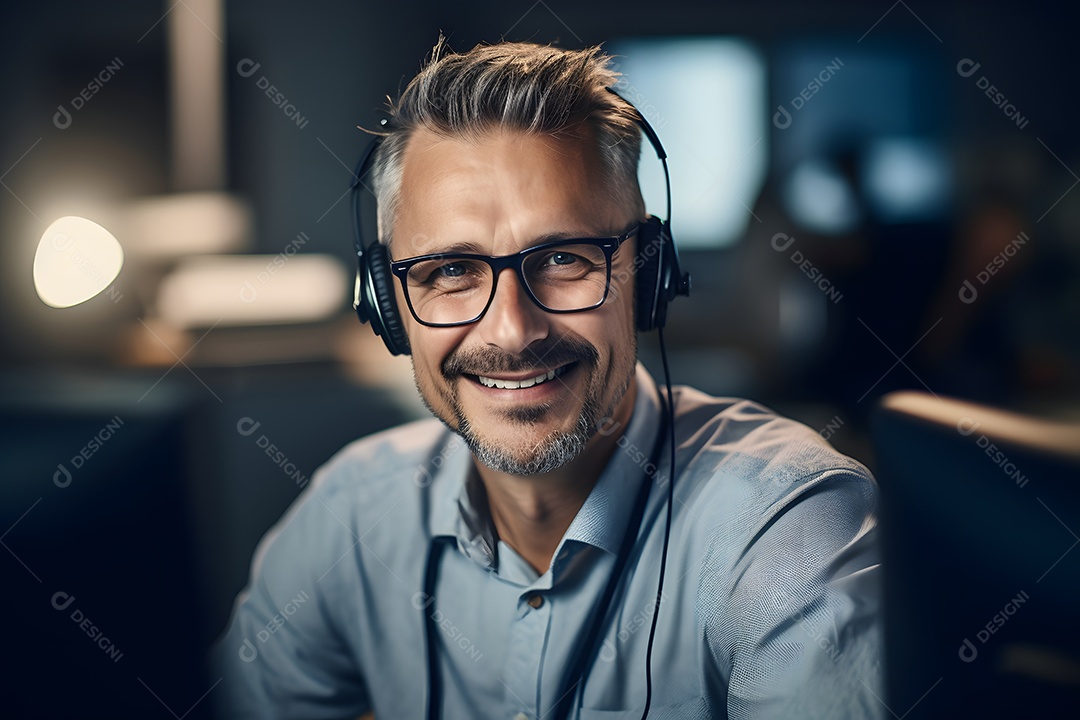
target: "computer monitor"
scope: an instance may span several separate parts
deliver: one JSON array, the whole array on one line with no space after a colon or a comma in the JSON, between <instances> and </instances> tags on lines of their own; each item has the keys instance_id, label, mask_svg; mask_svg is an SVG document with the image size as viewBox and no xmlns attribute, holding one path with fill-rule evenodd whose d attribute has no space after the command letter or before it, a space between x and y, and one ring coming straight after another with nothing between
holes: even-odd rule
<instances>
[{"instance_id":1,"label":"computer monitor","mask_svg":"<svg viewBox=\"0 0 1080 720\"><path fill-rule=\"evenodd\" d=\"M924 393L904 391L885 396L877 406L873 426L877 476L881 485L888 683L885 701L896 717L1054 717L1080 709L1080 617L1077 613L1080 574L1080 425L1052 423Z\"/></svg>"}]
</instances>

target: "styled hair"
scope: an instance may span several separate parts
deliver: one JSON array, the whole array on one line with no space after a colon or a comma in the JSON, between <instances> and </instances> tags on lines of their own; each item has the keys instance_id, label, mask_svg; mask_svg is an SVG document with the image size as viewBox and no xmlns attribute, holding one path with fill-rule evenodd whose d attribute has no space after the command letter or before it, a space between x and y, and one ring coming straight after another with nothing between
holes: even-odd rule
<instances>
[{"instance_id":1,"label":"styled hair","mask_svg":"<svg viewBox=\"0 0 1080 720\"><path fill-rule=\"evenodd\" d=\"M506 42L494 45L478 45L465 54L452 53L441 36L428 63L404 90L396 103L391 101L385 135L375 156L372 174L378 205L379 240L389 245L400 200L403 155L409 139L418 128L444 135L478 139L491 130L506 128L558 137L573 135L585 123L597 144L605 183L612 198L633 208L638 216L644 216L644 206L637 178L641 141L637 111L630 104L605 89L614 85L619 74L609 66L610 57L596 47L579 50L566 50L537 44Z\"/></svg>"}]
</instances>

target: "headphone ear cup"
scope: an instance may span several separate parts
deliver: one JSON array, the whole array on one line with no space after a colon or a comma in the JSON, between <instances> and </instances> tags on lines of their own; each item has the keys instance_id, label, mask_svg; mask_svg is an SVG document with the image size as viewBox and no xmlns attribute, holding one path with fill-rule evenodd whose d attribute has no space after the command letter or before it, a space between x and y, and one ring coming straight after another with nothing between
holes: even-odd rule
<instances>
[{"instance_id":1,"label":"headphone ear cup","mask_svg":"<svg viewBox=\"0 0 1080 720\"><path fill-rule=\"evenodd\" d=\"M368 246L361 261L362 279L371 291L362 293L362 307L366 304L366 314L375 333L381 336L389 351L395 355L407 355L411 353L411 348L397 307L389 258L386 246L377 242Z\"/></svg>"},{"instance_id":2,"label":"headphone ear cup","mask_svg":"<svg viewBox=\"0 0 1080 720\"><path fill-rule=\"evenodd\" d=\"M639 331L645 332L650 331L663 324L666 314L665 275L666 269L665 258L669 241L664 225L657 217L651 216L641 225L636 239L637 247L636 300L636 324Z\"/></svg>"}]
</instances>

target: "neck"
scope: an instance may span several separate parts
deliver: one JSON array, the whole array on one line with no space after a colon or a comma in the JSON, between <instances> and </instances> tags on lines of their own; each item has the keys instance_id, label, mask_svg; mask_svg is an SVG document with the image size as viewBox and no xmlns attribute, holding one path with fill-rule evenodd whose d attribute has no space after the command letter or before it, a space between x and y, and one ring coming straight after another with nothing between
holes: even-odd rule
<instances>
[{"instance_id":1,"label":"neck","mask_svg":"<svg viewBox=\"0 0 1080 720\"><path fill-rule=\"evenodd\" d=\"M605 468L615 449L620 433L596 433L576 459L548 473L529 476L513 475L492 470L479 463L475 463L478 474L485 487L490 514L499 538L510 546L538 573L543 574L549 567L557 547ZM631 384L616 413L617 427L625 428L632 413L636 391L635 384Z\"/></svg>"}]
</instances>

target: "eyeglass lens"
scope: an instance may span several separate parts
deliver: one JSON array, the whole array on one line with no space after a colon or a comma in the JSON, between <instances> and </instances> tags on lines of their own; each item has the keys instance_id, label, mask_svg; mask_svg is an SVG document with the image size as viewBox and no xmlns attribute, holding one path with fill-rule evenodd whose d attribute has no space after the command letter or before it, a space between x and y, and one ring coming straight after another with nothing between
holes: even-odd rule
<instances>
[{"instance_id":1,"label":"eyeglass lens","mask_svg":"<svg viewBox=\"0 0 1080 720\"><path fill-rule=\"evenodd\" d=\"M413 310L422 322L440 324L450 324L471 321L482 313L492 297L495 283L491 265L484 259L458 255L445 255L421 261L408 269L405 285ZM556 311L574 311L598 306L604 299L608 281L609 261L604 249L594 244L582 243L538 249L521 257L521 276L533 298L545 309Z\"/></svg>"}]
</instances>

